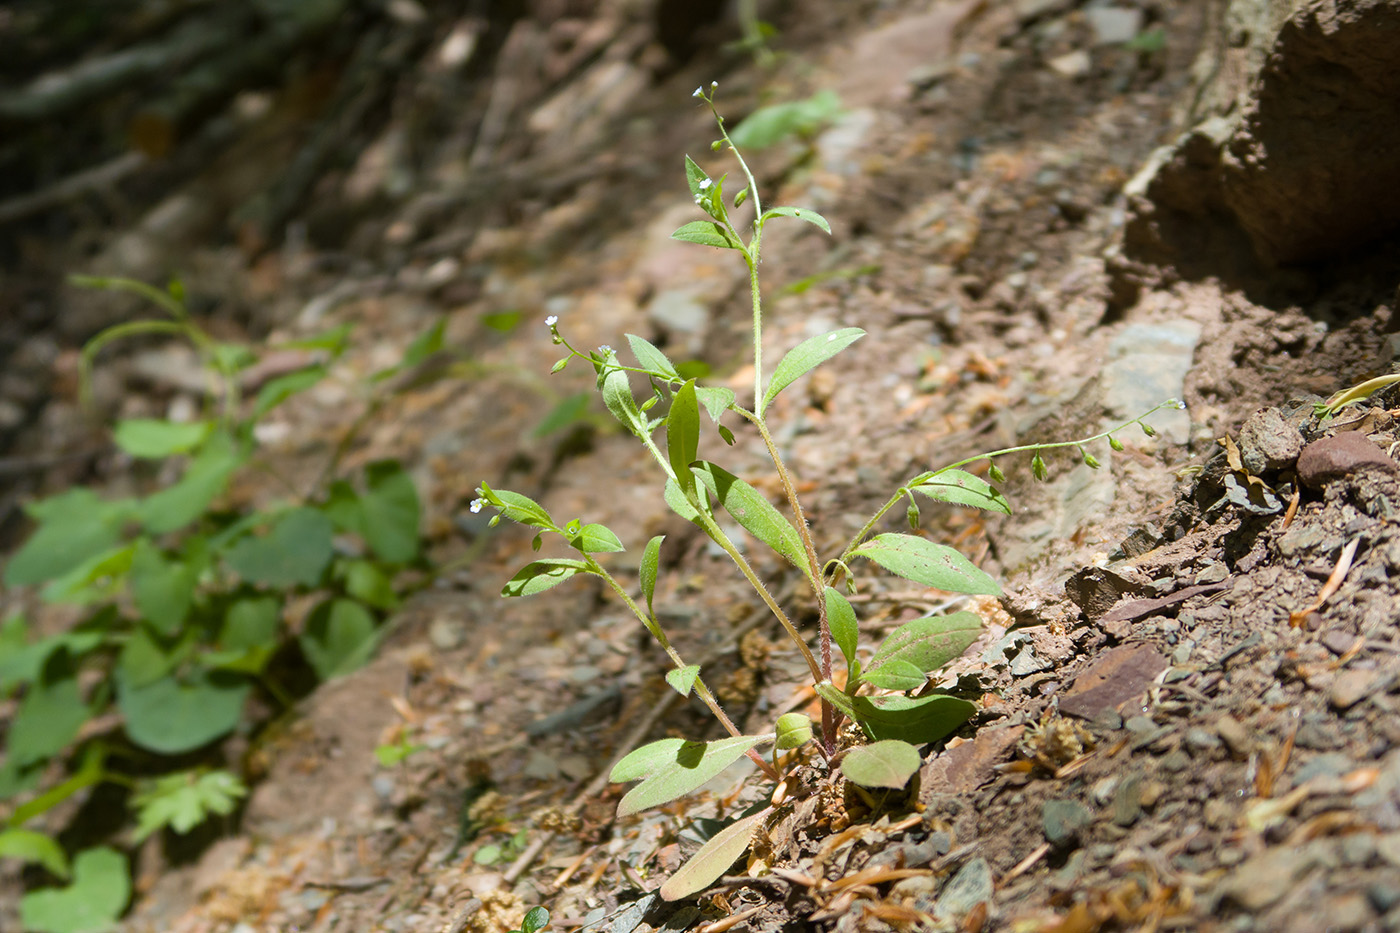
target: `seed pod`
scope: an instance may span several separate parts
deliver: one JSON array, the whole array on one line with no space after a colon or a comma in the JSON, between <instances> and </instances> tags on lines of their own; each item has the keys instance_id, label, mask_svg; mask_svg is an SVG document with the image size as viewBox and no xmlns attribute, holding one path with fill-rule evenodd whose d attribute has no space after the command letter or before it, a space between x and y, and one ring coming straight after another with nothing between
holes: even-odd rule
<instances>
[{"instance_id":1,"label":"seed pod","mask_svg":"<svg viewBox=\"0 0 1400 933\"><path fill-rule=\"evenodd\" d=\"M1123 444L1115 437L1109 436L1108 440L1111 448L1115 451L1121 452L1125 449Z\"/></svg>"},{"instance_id":2,"label":"seed pod","mask_svg":"<svg viewBox=\"0 0 1400 933\"><path fill-rule=\"evenodd\" d=\"M1045 481L1048 477L1048 470L1040 454L1038 452L1033 455L1031 464L1033 476L1036 480Z\"/></svg>"},{"instance_id":3,"label":"seed pod","mask_svg":"<svg viewBox=\"0 0 1400 933\"><path fill-rule=\"evenodd\" d=\"M989 468L988 473L993 482L998 483L1004 483L1006 479L1005 475L995 463L989 461Z\"/></svg>"}]
</instances>

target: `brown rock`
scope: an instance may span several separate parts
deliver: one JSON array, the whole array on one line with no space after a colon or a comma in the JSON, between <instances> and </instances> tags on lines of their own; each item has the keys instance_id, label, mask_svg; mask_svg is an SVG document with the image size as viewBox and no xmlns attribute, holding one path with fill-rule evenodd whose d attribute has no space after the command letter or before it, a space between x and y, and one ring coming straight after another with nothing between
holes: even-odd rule
<instances>
[{"instance_id":1,"label":"brown rock","mask_svg":"<svg viewBox=\"0 0 1400 933\"><path fill-rule=\"evenodd\" d=\"M1343 432L1314 442L1305 447L1298 459L1297 469L1299 480L1304 485L1319 489L1328 483L1364 469L1381 469L1393 472L1397 471L1397 463L1364 435L1358 432Z\"/></svg>"}]
</instances>

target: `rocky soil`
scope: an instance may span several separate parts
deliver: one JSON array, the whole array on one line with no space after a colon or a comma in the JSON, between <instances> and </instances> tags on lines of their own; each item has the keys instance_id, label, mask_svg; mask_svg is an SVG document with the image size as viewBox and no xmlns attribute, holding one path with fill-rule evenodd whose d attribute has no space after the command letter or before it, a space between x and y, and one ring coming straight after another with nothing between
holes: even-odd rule
<instances>
[{"instance_id":1,"label":"rocky soil","mask_svg":"<svg viewBox=\"0 0 1400 933\"><path fill-rule=\"evenodd\" d=\"M346 467L389 455L414 465L434 560L457 567L403 611L373 664L312 694L292 719L239 753L258 782L245 810L193 854L155 839L138 849L138 890L126 931L506 931L543 903L560 930L1260 930L1400 930L1400 525L1399 409L1392 389L1326 415L1318 401L1391 369L1396 353L1396 185L1382 153L1395 126L1391 50L1400 6L1379 0L1271 4L1052 0L773 4L774 62L725 48L739 27L721 15L686 25L677 4L540 0L503 23L479 10L387 3L380 26L388 76L357 124L378 134L332 133L350 157L319 162L304 197L267 215L239 212L310 138L292 82L241 99L249 124L212 146L218 159L132 168L100 198L87 191L13 220L0 205L11 331L0 337L0 517L17 543L24 498L97 477L121 489L131 474L77 403L73 377L80 338L133 309L58 284L67 270L154 277L176 270L222 335L274 341L352 322L354 348L339 379L289 405L266 436L266 455L285 469L315 469L365 405L356 384L443 315L450 351L373 420ZM764 256L768 355L836 326L863 326L869 336L779 401L772 419L803 490L819 547L843 543L902 478L985 450L1093 433L1176 396L1187 408L1154 416L1096 471L1065 456L1039 484L1026 463L1006 464L1011 517L925 509L925 524L1004 582L1007 599L973 601L987 632L947 673L981 708L953 740L928 748L917 785L899 799L872 799L831 783L770 828L758 854L703 897L666 904L655 891L713 824L757 798L757 782L735 769L686 804L617 821L618 788L599 778L616 754L664 733L709 738L715 727L666 688L664 657L617 604L583 583L508 603L496 594L531 551L522 529L491 529L464 508L481 479L611 526L630 547L612 566L631 576L646 536L666 532L678 555L657 589L665 619L739 719L758 729L811 702L801 661L744 594L741 580L666 510L644 455L594 408L554 433L536 427L592 381L572 371L550 379L549 314L583 347L641 334L742 392L748 316L742 264L665 237L696 214L683 183L682 154L707 157L711 131L689 92L714 78L732 122L759 105L834 90L844 110L831 124L753 155L757 174L780 201L820 209L834 233L775 227ZM105 415L168 414L204 390L180 352L153 344L115 355L98 370ZM862 593L870 636L952 600L891 583ZM726 464L761 489L778 489L758 437L740 430ZM392 769L375 763L375 746L405 736L425 748ZM794 607L797 581L784 564L757 560L761 574ZM4 593L2 609L35 608L32 593ZM253 485L234 494L250 502L279 494Z\"/></svg>"}]
</instances>

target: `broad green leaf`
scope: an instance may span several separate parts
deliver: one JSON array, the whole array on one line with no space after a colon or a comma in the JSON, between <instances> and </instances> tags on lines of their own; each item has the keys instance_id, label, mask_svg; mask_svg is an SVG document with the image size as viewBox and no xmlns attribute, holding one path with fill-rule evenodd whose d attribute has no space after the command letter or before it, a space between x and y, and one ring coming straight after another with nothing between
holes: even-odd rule
<instances>
[{"instance_id":1,"label":"broad green leaf","mask_svg":"<svg viewBox=\"0 0 1400 933\"><path fill-rule=\"evenodd\" d=\"M250 686L244 678L230 673L199 671L182 680L171 675L141 687L129 686L118 676L118 707L125 718L127 734L134 743L148 750L162 754L178 754L194 750L233 730L238 723Z\"/></svg>"},{"instance_id":2,"label":"broad green leaf","mask_svg":"<svg viewBox=\"0 0 1400 933\"><path fill-rule=\"evenodd\" d=\"M38 523L38 527L16 554L10 559L3 580L7 586L33 585L60 577L91 559L110 550L120 541L123 525L133 515L132 500L105 502L87 487L76 487L66 492L29 505L25 511Z\"/></svg>"},{"instance_id":3,"label":"broad green leaf","mask_svg":"<svg viewBox=\"0 0 1400 933\"><path fill-rule=\"evenodd\" d=\"M133 839L138 843L154 832L167 826L183 835L202 823L211 815L227 815L233 811L239 799L247 794L247 789L237 777L228 771L218 770L213 772L184 771L162 776L149 783L132 798L139 819Z\"/></svg>"},{"instance_id":4,"label":"broad green leaf","mask_svg":"<svg viewBox=\"0 0 1400 933\"><path fill-rule=\"evenodd\" d=\"M136 542L129 573L129 580L133 597L137 607L146 619L159 631L167 635L175 634L185 621L194 598L196 584L204 563L201 554L193 554L190 561L168 560L150 540L143 537Z\"/></svg>"},{"instance_id":5,"label":"broad green leaf","mask_svg":"<svg viewBox=\"0 0 1400 933\"><path fill-rule=\"evenodd\" d=\"M683 489L692 489L696 480L689 467L698 457L699 427L699 413L694 380L688 380L674 395L667 421L667 446L668 458L677 481Z\"/></svg>"},{"instance_id":6,"label":"broad green leaf","mask_svg":"<svg viewBox=\"0 0 1400 933\"><path fill-rule=\"evenodd\" d=\"M810 136L841 115L840 97L831 89L824 89L808 98L761 107L744 118L729 134L735 146L741 149L765 148L793 136Z\"/></svg>"},{"instance_id":7,"label":"broad green leaf","mask_svg":"<svg viewBox=\"0 0 1400 933\"><path fill-rule=\"evenodd\" d=\"M607 408L619 422L639 437L645 437L649 435L646 418L640 412L630 386L627 373L618 367L616 354L609 349L606 361L602 364L597 381L597 386Z\"/></svg>"},{"instance_id":8,"label":"broad green leaf","mask_svg":"<svg viewBox=\"0 0 1400 933\"><path fill-rule=\"evenodd\" d=\"M939 501L1011 514L1009 503L1003 494L984 480L966 471L953 469L935 474L910 487L913 491Z\"/></svg>"},{"instance_id":9,"label":"broad green leaf","mask_svg":"<svg viewBox=\"0 0 1400 933\"><path fill-rule=\"evenodd\" d=\"M245 650L277 642L282 608L280 602L276 597L266 596L240 599L230 605L226 611L218 642L219 647L230 650Z\"/></svg>"},{"instance_id":10,"label":"broad green leaf","mask_svg":"<svg viewBox=\"0 0 1400 933\"><path fill-rule=\"evenodd\" d=\"M150 631L149 625L143 623L138 625L126 640L118 657L118 666L123 682L132 687L140 687L154 682L166 676L178 666L188 651L188 638L182 642L161 639Z\"/></svg>"},{"instance_id":11,"label":"broad green leaf","mask_svg":"<svg viewBox=\"0 0 1400 933\"><path fill-rule=\"evenodd\" d=\"M654 537L649 541L644 550L639 571L640 581L647 608L649 614L654 614L653 605L654 594L659 565L659 555L660 547L665 538L663 534Z\"/></svg>"},{"instance_id":12,"label":"broad green leaf","mask_svg":"<svg viewBox=\"0 0 1400 933\"><path fill-rule=\"evenodd\" d=\"M500 509L502 516L511 521L543 529L551 529L555 527L551 516L545 509L531 498L509 490L494 490L483 482L481 487L486 499Z\"/></svg>"},{"instance_id":13,"label":"broad green leaf","mask_svg":"<svg viewBox=\"0 0 1400 933\"><path fill-rule=\"evenodd\" d=\"M36 831L18 828L0 831L0 858L16 858L28 863L39 865L55 876L66 879L70 875L68 859L62 847L52 838Z\"/></svg>"},{"instance_id":14,"label":"broad green leaf","mask_svg":"<svg viewBox=\"0 0 1400 933\"><path fill-rule=\"evenodd\" d=\"M835 355L865 335L865 331L853 327L840 329L805 340L786 354L776 367L758 410L760 415L780 392L793 382Z\"/></svg>"},{"instance_id":15,"label":"broad green leaf","mask_svg":"<svg viewBox=\"0 0 1400 933\"><path fill-rule=\"evenodd\" d=\"M813 724L811 718L801 712L786 713L779 717L775 725L776 745L779 749L788 750L800 747L813 738Z\"/></svg>"},{"instance_id":16,"label":"broad green leaf","mask_svg":"<svg viewBox=\"0 0 1400 933\"><path fill-rule=\"evenodd\" d=\"M322 602L308 616L305 627L298 640L304 656L322 682L359 670L368 662L378 644L378 631L374 617L362 604L350 599L335 599Z\"/></svg>"},{"instance_id":17,"label":"broad green leaf","mask_svg":"<svg viewBox=\"0 0 1400 933\"><path fill-rule=\"evenodd\" d=\"M712 779L749 750L762 742L771 741L772 736L738 736L707 743L676 741L680 744L657 751L655 743L629 755L616 765L609 779L618 782L644 777L642 781L625 795L619 804L617 815L622 817L657 806L693 792ZM643 767L647 769L643 774L636 773ZM649 753L639 756L640 751Z\"/></svg>"},{"instance_id":18,"label":"broad green leaf","mask_svg":"<svg viewBox=\"0 0 1400 933\"><path fill-rule=\"evenodd\" d=\"M59 753L73 741L82 726L91 716L91 711L83 698L74 667L66 652L49 657L39 678L29 686L9 727L6 743L8 758L21 768L44 761Z\"/></svg>"},{"instance_id":19,"label":"broad green leaf","mask_svg":"<svg viewBox=\"0 0 1400 933\"><path fill-rule=\"evenodd\" d=\"M679 379L679 374L675 366L663 352L645 339L628 333L626 337L633 353L642 369L661 373L672 378Z\"/></svg>"},{"instance_id":20,"label":"broad green leaf","mask_svg":"<svg viewBox=\"0 0 1400 933\"><path fill-rule=\"evenodd\" d=\"M840 769L847 779L863 787L872 788L903 789L921 766L921 756L914 746L904 741L888 739L851 749L841 760Z\"/></svg>"},{"instance_id":21,"label":"broad green leaf","mask_svg":"<svg viewBox=\"0 0 1400 933\"><path fill-rule=\"evenodd\" d=\"M326 377L328 370L324 365L316 364L272 379L263 385L258 393L252 417L255 422L293 396L309 389Z\"/></svg>"},{"instance_id":22,"label":"broad green leaf","mask_svg":"<svg viewBox=\"0 0 1400 933\"><path fill-rule=\"evenodd\" d=\"M666 672L665 677L667 683L683 697L689 696L700 671L700 665L687 665L681 668L674 668Z\"/></svg>"},{"instance_id":23,"label":"broad green leaf","mask_svg":"<svg viewBox=\"0 0 1400 933\"><path fill-rule=\"evenodd\" d=\"M577 534L569 536L570 545L577 549L586 553L608 553L621 552L625 550L616 534L604 525L596 523L592 523L582 526Z\"/></svg>"},{"instance_id":24,"label":"broad green leaf","mask_svg":"<svg viewBox=\"0 0 1400 933\"><path fill-rule=\"evenodd\" d=\"M397 608L400 602L391 577L382 570L376 562L369 560L353 560L343 562L337 571L343 575L347 595L375 608L388 610Z\"/></svg>"},{"instance_id":25,"label":"broad green leaf","mask_svg":"<svg viewBox=\"0 0 1400 933\"><path fill-rule=\"evenodd\" d=\"M72 870L73 881L68 887L35 890L24 895L18 903L22 927L31 933L96 933L111 928L125 908L131 893L129 869L125 856L111 848L100 847L84 850L74 859Z\"/></svg>"},{"instance_id":26,"label":"broad green leaf","mask_svg":"<svg viewBox=\"0 0 1400 933\"><path fill-rule=\"evenodd\" d=\"M697 387L696 392L697 399L706 409L713 422L719 424L721 417L734 403L736 399L735 393L730 389L722 387Z\"/></svg>"},{"instance_id":27,"label":"broad green leaf","mask_svg":"<svg viewBox=\"0 0 1400 933\"><path fill-rule=\"evenodd\" d=\"M718 248L731 249L738 249L742 247L721 224L713 221L692 221L679 228L670 235L672 239Z\"/></svg>"},{"instance_id":28,"label":"broad green leaf","mask_svg":"<svg viewBox=\"0 0 1400 933\"><path fill-rule=\"evenodd\" d=\"M694 468L695 476L744 529L805 572L807 568L805 551L799 534L789 521L761 494L751 486L714 464L701 460Z\"/></svg>"},{"instance_id":29,"label":"broad green leaf","mask_svg":"<svg viewBox=\"0 0 1400 933\"><path fill-rule=\"evenodd\" d=\"M41 592L44 602L89 605L113 599L124 590L135 550L133 543L116 547L104 553L91 558L84 563L48 583Z\"/></svg>"},{"instance_id":30,"label":"broad green leaf","mask_svg":"<svg viewBox=\"0 0 1400 933\"><path fill-rule=\"evenodd\" d=\"M179 423L158 419L129 419L118 422L114 429L114 440L124 452L136 458L159 459L178 454L188 453L197 447L210 433L213 424L206 421Z\"/></svg>"},{"instance_id":31,"label":"broad green leaf","mask_svg":"<svg viewBox=\"0 0 1400 933\"><path fill-rule=\"evenodd\" d=\"M687 155L685 157L685 169L688 186L692 196L700 196L702 190L699 185L709 176Z\"/></svg>"},{"instance_id":32,"label":"broad green leaf","mask_svg":"<svg viewBox=\"0 0 1400 933\"><path fill-rule=\"evenodd\" d=\"M548 910L541 906L537 906L528 911L524 918L519 933L535 933L547 926L550 921L550 915Z\"/></svg>"},{"instance_id":33,"label":"broad green leaf","mask_svg":"<svg viewBox=\"0 0 1400 933\"><path fill-rule=\"evenodd\" d=\"M4 695L17 686L35 680L49 658L58 650L66 650L71 658L79 658L101 645L106 637L105 626L101 626L102 630L75 630L57 634L30 644L5 645L0 653L0 695ZM104 617L96 616L89 622L102 622ZM110 610L114 616L116 610Z\"/></svg>"},{"instance_id":34,"label":"broad green leaf","mask_svg":"<svg viewBox=\"0 0 1400 933\"><path fill-rule=\"evenodd\" d=\"M659 891L663 900L672 901L698 893L717 881L750 846L754 836L771 810L765 809L758 813L739 819L722 830L709 840L679 869L665 881Z\"/></svg>"},{"instance_id":35,"label":"broad green leaf","mask_svg":"<svg viewBox=\"0 0 1400 933\"><path fill-rule=\"evenodd\" d=\"M412 479L395 460L374 462L366 468L366 493L359 499L365 522L364 537L376 555L391 563L408 563L418 555L419 543L420 501Z\"/></svg>"},{"instance_id":36,"label":"broad green leaf","mask_svg":"<svg viewBox=\"0 0 1400 933\"><path fill-rule=\"evenodd\" d=\"M815 693L844 715L853 720L857 719L857 711L852 698L827 680L814 686Z\"/></svg>"},{"instance_id":37,"label":"broad green leaf","mask_svg":"<svg viewBox=\"0 0 1400 933\"><path fill-rule=\"evenodd\" d=\"M872 668L862 675L864 681L882 689L901 691L911 691L923 687L927 681L925 673L912 663L901 659L887 660L878 670Z\"/></svg>"},{"instance_id":38,"label":"broad green leaf","mask_svg":"<svg viewBox=\"0 0 1400 933\"><path fill-rule=\"evenodd\" d=\"M663 492L664 500L670 508L687 521L697 524L701 523L701 513L687 501L678 484L673 479L667 479Z\"/></svg>"},{"instance_id":39,"label":"broad green leaf","mask_svg":"<svg viewBox=\"0 0 1400 933\"><path fill-rule=\"evenodd\" d=\"M240 539L226 554L225 558L231 569L246 581L281 588L299 585L315 586L333 555L333 522L318 509L302 507L288 510L277 517L270 531L265 535Z\"/></svg>"},{"instance_id":40,"label":"broad green leaf","mask_svg":"<svg viewBox=\"0 0 1400 933\"><path fill-rule=\"evenodd\" d=\"M140 502L138 518L148 532L159 535L179 529L198 519L224 490L231 475L245 460L230 437L221 431L211 435L188 465L181 479L172 486L148 496Z\"/></svg>"},{"instance_id":41,"label":"broad green leaf","mask_svg":"<svg viewBox=\"0 0 1400 933\"><path fill-rule=\"evenodd\" d=\"M828 222L822 215L812 210L786 206L779 206L766 211L763 216L764 221L776 216L785 216L805 221L830 234L831 230Z\"/></svg>"},{"instance_id":42,"label":"broad green leaf","mask_svg":"<svg viewBox=\"0 0 1400 933\"><path fill-rule=\"evenodd\" d=\"M855 550L853 556L868 558L894 574L919 583L951 592L1000 596L1002 591L999 585L954 548L909 535L886 533L870 539Z\"/></svg>"},{"instance_id":43,"label":"broad green leaf","mask_svg":"<svg viewBox=\"0 0 1400 933\"><path fill-rule=\"evenodd\" d=\"M586 570L587 565L582 561L570 559L543 559L528 564L515 574L505 585L502 590L502 597L519 597L535 595L560 584L580 572Z\"/></svg>"},{"instance_id":44,"label":"broad green leaf","mask_svg":"<svg viewBox=\"0 0 1400 933\"><path fill-rule=\"evenodd\" d=\"M969 701L945 695L932 695L918 698L909 698L897 696L874 698L859 696L852 699L857 713L855 718L874 739L896 739L918 745L936 741L953 732L975 713L977 707Z\"/></svg>"},{"instance_id":45,"label":"broad green leaf","mask_svg":"<svg viewBox=\"0 0 1400 933\"><path fill-rule=\"evenodd\" d=\"M908 662L919 672L933 672L958 657L975 641L982 631L982 620L974 613L964 611L941 617L922 617L907 622L888 635L869 663L869 672L882 670L889 664L896 661Z\"/></svg>"},{"instance_id":46,"label":"broad green leaf","mask_svg":"<svg viewBox=\"0 0 1400 933\"><path fill-rule=\"evenodd\" d=\"M853 608L847 599L834 587L827 586L824 590L824 596L827 620L832 639L840 649L848 667L855 661L859 635L857 618Z\"/></svg>"}]
</instances>

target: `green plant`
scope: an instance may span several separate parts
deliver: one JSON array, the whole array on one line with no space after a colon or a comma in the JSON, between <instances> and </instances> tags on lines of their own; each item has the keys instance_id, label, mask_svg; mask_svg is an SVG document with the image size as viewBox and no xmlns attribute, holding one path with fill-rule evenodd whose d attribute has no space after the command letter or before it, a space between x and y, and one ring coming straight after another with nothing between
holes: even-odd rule
<instances>
[{"instance_id":1,"label":"green plant","mask_svg":"<svg viewBox=\"0 0 1400 933\"><path fill-rule=\"evenodd\" d=\"M748 755L771 782L783 784L785 767L778 753L813 741L818 754L856 784L874 788L902 788L920 765L919 746L945 737L975 713L975 704L948 693L928 690L930 674L961 654L981 632L980 617L967 611L912 620L895 629L864 663L858 653L858 619L849 599L860 558L913 582L955 593L1000 596L1000 585L953 548L918 536L922 499L1010 514L1009 502L995 486L962 468L984 460L994 483L1004 481L996 459L1028 453L1035 478L1046 479L1045 451L1072 448L1090 468L1100 464L1085 446L1102 438L1121 451L1115 432L1135 424L1154 434L1144 418L1175 400L1113 429L1073 441L1022 446L988 452L913 477L899 487L834 558L820 559L791 476L766 419L773 400L789 385L861 338L865 332L849 326L801 342L767 372L763 356L759 261L765 225L776 218L794 218L831 232L826 220L813 211L791 207L762 208L753 176L714 107L712 92L695 91L714 113L722 137L711 148L731 151L746 182L732 202L734 208L751 201L755 218L747 241L735 226L723 191L727 175L714 179L687 156L684 167L691 194L708 218L681 226L673 238L739 253L750 274L752 313L753 404L746 409L729 388L701 386L683 376L661 350L639 336L626 336L637 366L624 365L610 346L586 353L568 343L555 316L545 319L556 342L569 352L551 370L558 373L578 358L592 365L605 406L644 446L665 476L662 497L670 508L697 526L727 554L805 659L823 710L819 728L802 714L785 714L770 734L742 735L705 684L698 666L684 662L660 624L654 606L662 535L647 542L640 563L640 598L636 598L596 557L624 548L610 528L578 519L559 523L537 501L482 483L471 509L495 508L492 525L505 518L534 528L537 551L545 534L561 535L578 556L541 558L526 565L504 585L504 597L537 594L582 573L600 578L656 639L674 665L665 678L683 697L692 693L708 707L730 736L707 743L668 737L637 749L618 762L609 776L613 782L639 782L621 799L619 816L661 805L700 787L742 756ZM779 478L788 515L735 474L700 456L703 410L727 444L735 439L720 419L731 412L750 424L764 443ZM795 567L805 577L818 618L816 652L718 521L717 508ZM744 816L714 835L660 890L669 900L705 889L744 851L780 801ZM880 522L903 501L910 533L877 532ZM846 720L857 724L865 744L844 740L840 727ZM643 376L651 393L639 404L628 377ZM833 643L846 667L844 685L833 676ZM776 747L771 763L755 750L766 743ZM664 402L665 415L651 414Z\"/></svg>"},{"instance_id":2,"label":"green plant","mask_svg":"<svg viewBox=\"0 0 1400 933\"><path fill-rule=\"evenodd\" d=\"M65 878L68 856L27 824L78 792L107 782L131 790L135 842L164 827L183 834L213 815L229 815L246 791L239 777L226 770L175 768L175 757L198 752L241 726L250 695L259 690L279 706L289 705L291 683L269 666L275 657L298 653L322 681L365 664L379 640L381 616L398 604L405 589L400 572L419 566L419 502L412 479L395 461L372 462L356 478L334 478L349 437L317 478L299 492L286 479L287 499L264 508L229 509L219 501L239 474L258 468L256 429L268 412L324 379L347 345L347 327L280 347L308 351L313 362L265 382L253 397L244 399L240 379L259 357L247 347L217 342L188 315L178 284L164 292L130 280L82 279L79 284L135 292L157 303L168 317L122 323L92 338L81 357L85 398L97 352L118 337L169 333L187 338L201 354L213 388L209 410L190 423L145 418L119 421L112 432L117 447L140 464L167 469L184 464L178 481L148 494L108 500L82 485L27 506L38 527L4 569L6 586L40 586L43 601L79 607L81 620L58 634L34 639L26 620L14 616L0 626L0 697L20 696L0 770L0 856L23 858ZM70 889L31 891L21 905L29 929L71 931L92 928L54 920L66 895L119 912L126 905L110 884L119 852L97 848L76 857ZM372 387L441 348L441 324L413 342L400 365L371 377ZM291 601L314 603L298 627L286 618ZM54 760L70 762L67 775L49 765Z\"/></svg>"},{"instance_id":3,"label":"green plant","mask_svg":"<svg viewBox=\"0 0 1400 933\"><path fill-rule=\"evenodd\" d=\"M524 918L520 929L510 931L510 933L537 933L548 925L550 918L549 912L543 907L537 906L528 911Z\"/></svg>"}]
</instances>

